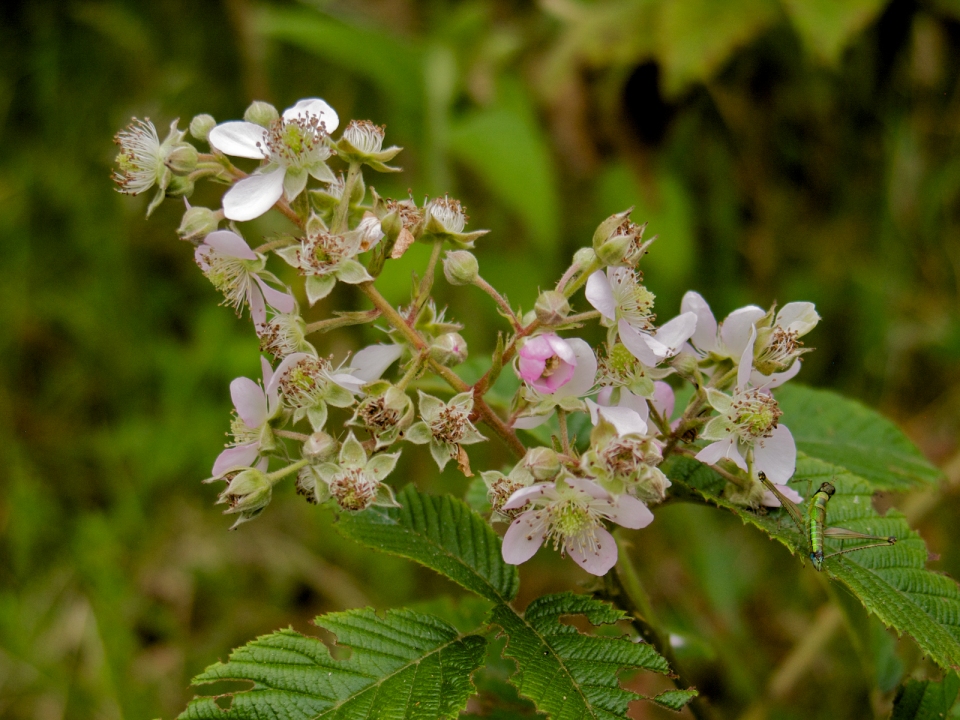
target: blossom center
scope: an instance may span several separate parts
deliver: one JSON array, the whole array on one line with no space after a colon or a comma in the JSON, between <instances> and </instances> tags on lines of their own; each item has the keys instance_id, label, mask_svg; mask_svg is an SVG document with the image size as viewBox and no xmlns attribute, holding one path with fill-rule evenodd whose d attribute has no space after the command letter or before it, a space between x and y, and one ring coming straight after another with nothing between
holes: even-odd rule
<instances>
[{"instance_id":1,"label":"blossom center","mask_svg":"<svg viewBox=\"0 0 960 720\"><path fill-rule=\"evenodd\" d=\"M430 426L431 432L436 440L443 443L453 444L457 443L463 438L466 428L464 413L458 407L443 407L437 418Z\"/></svg>"},{"instance_id":2,"label":"blossom center","mask_svg":"<svg viewBox=\"0 0 960 720\"><path fill-rule=\"evenodd\" d=\"M460 201L445 196L442 198L438 198L432 201L428 207L431 214L448 232L452 232L459 233L463 231L467 219Z\"/></svg>"},{"instance_id":3,"label":"blossom center","mask_svg":"<svg viewBox=\"0 0 960 720\"><path fill-rule=\"evenodd\" d=\"M381 152L385 133L385 126L378 126L368 120L354 121L350 122L343 133L343 137L360 152L368 155Z\"/></svg>"},{"instance_id":4,"label":"blossom center","mask_svg":"<svg viewBox=\"0 0 960 720\"><path fill-rule=\"evenodd\" d=\"M375 433L383 432L395 426L401 417L399 411L388 406L384 396L366 399L358 408L358 415L366 427Z\"/></svg>"},{"instance_id":5,"label":"blossom center","mask_svg":"<svg viewBox=\"0 0 960 720\"><path fill-rule=\"evenodd\" d=\"M376 479L370 478L362 468L342 468L329 484L331 494L342 508L353 511L363 510L370 506L375 500L379 483Z\"/></svg>"},{"instance_id":6,"label":"blossom center","mask_svg":"<svg viewBox=\"0 0 960 720\"><path fill-rule=\"evenodd\" d=\"M318 156L326 149L323 142L327 133L323 122L317 115L309 115L288 120L280 119L274 121L267 130L263 144L257 143L270 159L286 167L291 166L299 167L312 160L325 159Z\"/></svg>"},{"instance_id":7,"label":"blossom center","mask_svg":"<svg viewBox=\"0 0 960 720\"><path fill-rule=\"evenodd\" d=\"M301 248L298 253L301 268L308 268L315 274L326 274L332 271L348 254L348 245L344 236L325 233L321 233L314 235L310 235L304 240Z\"/></svg>"},{"instance_id":8,"label":"blossom center","mask_svg":"<svg viewBox=\"0 0 960 720\"><path fill-rule=\"evenodd\" d=\"M288 370L280 382L280 388L284 397L293 408L311 408L323 401L330 384L327 374L330 367L329 361L309 356L301 359Z\"/></svg>"},{"instance_id":9,"label":"blossom center","mask_svg":"<svg viewBox=\"0 0 960 720\"><path fill-rule=\"evenodd\" d=\"M736 428L738 433L745 442L752 442L760 438L770 437L778 425L778 421L782 413L775 399L770 394L755 390L736 394L728 417Z\"/></svg>"}]
</instances>

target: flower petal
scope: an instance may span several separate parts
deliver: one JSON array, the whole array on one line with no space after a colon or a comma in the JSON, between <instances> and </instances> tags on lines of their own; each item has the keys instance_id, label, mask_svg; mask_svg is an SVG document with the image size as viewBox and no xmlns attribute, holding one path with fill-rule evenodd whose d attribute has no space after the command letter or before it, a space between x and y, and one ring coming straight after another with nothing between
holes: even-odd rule
<instances>
[{"instance_id":1,"label":"flower petal","mask_svg":"<svg viewBox=\"0 0 960 720\"><path fill-rule=\"evenodd\" d=\"M609 502L613 500L613 496L606 490L598 484L585 478L574 476L566 476L563 479L569 486L585 493L595 500L599 500Z\"/></svg>"},{"instance_id":2,"label":"flower petal","mask_svg":"<svg viewBox=\"0 0 960 720\"><path fill-rule=\"evenodd\" d=\"M387 368L401 356L404 350L403 346L395 344L376 344L367 347L357 352L350 361L350 366L353 370L352 375L367 383L380 378Z\"/></svg>"},{"instance_id":3,"label":"flower petal","mask_svg":"<svg viewBox=\"0 0 960 720\"><path fill-rule=\"evenodd\" d=\"M267 403L264 391L258 384L246 377L241 377L233 380L230 385L231 398L239 416L249 428L255 429L263 425L267 417Z\"/></svg>"},{"instance_id":4,"label":"flower petal","mask_svg":"<svg viewBox=\"0 0 960 720\"><path fill-rule=\"evenodd\" d=\"M739 451L734 436L729 438L712 443L701 450L694 458L705 464L711 465L715 464L722 459L727 459L731 460L739 467L744 470L747 470L746 464Z\"/></svg>"},{"instance_id":5,"label":"flower petal","mask_svg":"<svg viewBox=\"0 0 960 720\"><path fill-rule=\"evenodd\" d=\"M241 121L232 121L215 126L208 135L209 144L218 151L230 156L257 159L261 159L267 157L263 150L266 146L266 129L253 123Z\"/></svg>"},{"instance_id":6,"label":"flower petal","mask_svg":"<svg viewBox=\"0 0 960 720\"><path fill-rule=\"evenodd\" d=\"M737 388L742 390L746 388L750 380L753 371L754 349L755 343L757 336L757 331L755 326L751 326L749 338L745 346L739 359L737 381Z\"/></svg>"},{"instance_id":7,"label":"flower petal","mask_svg":"<svg viewBox=\"0 0 960 720\"><path fill-rule=\"evenodd\" d=\"M259 287L256 284L250 283L247 288L247 299L251 316L258 334L266 323L266 309L263 294Z\"/></svg>"},{"instance_id":8,"label":"flower petal","mask_svg":"<svg viewBox=\"0 0 960 720\"><path fill-rule=\"evenodd\" d=\"M664 419L668 420L673 416L675 405L675 395L671 386L663 381L656 381L654 384L654 394L652 400L653 405L658 411Z\"/></svg>"},{"instance_id":9,"label":"flower petal","mask_svg":"<svg viewBox=\"0 0 960 720\"><path fill-rule=\"evenodd\" d=\"M259 276L254 275L254 278L263 293L265 300L270 306L283 313L292 313L295 307L295 301L292 295L275 289L266 284Z\"/></svg>"},{"instance_id":10,"label":"flower petal","mask_svg":"<svg viewBox=\"0 0 960 720\"><path fill-rule=\"evenodd\" d=\"M521 508L533 499L546 496L552 498L556 496L556 489L554 483L550 482L542 482L516 490L507 500L501 508L508 510Z\"/></svg>"},{"instance_id":11,"label":"flower petal","mask_svg":"<svg viewBox=\"0 0 960 720\"><path fill-rule=\"evenodd\" d=\"M595 426L601 417L613 425L618 435L635 434L645 435L648 428L646 423L635 410L627 407L601 407L589 399L586 401L592 420Z\"/></svg>"},{"instance_id":12,"label":"flower petal","mask_svg":"<svg viewBox=\"0 0 960 720\"><path fill-rule=\"evenodd\" d=\"M205 245L210 247L220 254L232 257L249 260L256 260L258 256L251 249L244 239L236 233L228 230L219 230L208 234L198 249Z\"/></svg>"},{"instance_id":13,"label":"flower petal","mask_svg":"<svg viewBox=\"0 0 960 720\"><path fill-rule=\"evenodd\" d=\"M509 564L518 565L532 558L543 543L545 535L545 528L540 522L536 520L531 512L522 514L513 521L504 536L502 547L502 556L504 561Z\"/></svg>"},{"instance_id":14,"label":"flower petal","mask_svg":"<svg viewBox=\"0 0 960 720\"><path fill-rule=\"evenodd\" d=\"M612 504L609 511L605 510L601 512L609 519L615 523L629 529L639 529L647 526L654 520L654 515L642 501L630 495L625 494L620 496L616 502Z\"/></svg>"},{"instance_id":15,"label":"flower petal","mask_svg":"<svg viewBox=\"0 0 960 720\"><path fill-rule=\"evenodd\" d=\"M593 387L598 367L596 358L589 344L579 338L571 338L566 341L573 350L576 361L576 367L570 380L555 392L557 397L578 397L584 395Z\"/></svg>"},{"instance_id":16,"label":"flower petal","mask_svg":"<svg viewBox=\"0 0 960 720\"><path fill-rule=\"evenodd\" d=\"M797 451L795 442L789 429L783 425L779 425L773 431L771 436L755 443L754 448L754 454L755 464L758 471L763 471L771 482L780 485L785 485L795 472Z\"/></svg>"},{"instance_id":17,"label":"flower petal","mask_svg":"<svg viewBox=\"0 0 960 720\"><path fill-rule=\"evenodd\" d=\"M610 283L607 277L602 271L598 270L589 277L586 285L585 294L587 301L606 318L612 321L615 320L616 308L616 303Z\"/></svg>"},{"instance_id":18,"label":"flower petal","mask_svg":"<svg viewBox=\"0 0 960 720\"><path fill-rule=\"evenodd\" d=\"M554 334L548 334L543 336L547 341L555 355L565 362L572 364L576 364L576 357L570 344L564 339Z\"/></svg>"},{"instance_id":19,"label":"flower petal","mask_svg":"<svg viewBox=\"0 0 960 720\"><path fill-rule=\"evenodd\" d=\"M633 393L625 388L621 388L618 406L622 408L628 408L636 412L645 423L649 417L649 407L646 399Z\"/></svg>"},{"instance_id":20,"label":"flower petal","mask_svg":"<svg viewBox=\"0 0 960 720\"><path fill-rule=\"evenodd\" d=\"M740 356L749 338L751 327L765 315L765 311L756 306L746 306L733 311L723 322L720 332L723 349L730 357L735 358Z\"/></svg>"},{"instance_id":21,"label":"flower petal","mask_svg":"<svg viewBox=\"0 0 960 720\"><path fill-rule=\"evenodd\" d=\"M612 535L601 526L595 529L596 545L596 551L588 554L581 553L578 547L572 543L567 545L566 550L570 557L588 573L598 576L604 575L616 564L618 556L618 548Z\"/></svg>"},{"instance_id":22,"label":"flower petal","mask_svg":"<svg viewBox=\"0 0 960 720\"><path fill-rule=\"evenodd\" d=\"M672 319L656 330L655 339L670 349L669 356L675 355L683 344L695 333L699 317L693 312L686 312Z\"/></svg>"},{"instance_id":23,"label":"flower petal","mask_svg":"<svg viewBox=\"0 0 960 720\"><path fill-rule=\"evenodd\" d=\"M778 485L777 488L785 497L793 502L798 504L803 501L803 497L796 491L792 488L786 485ZM767 507L780 507L782 504L780 500L774 493L766 489L764 495L760 502L763 505Z\"/></svg>"},{"instance_id":24,"label":"flower petal","mask_svg":"<svg viewBox=\"0 0 960 720\"><path fill-rule=\"evenodd\" d=\"M799 336L803 336L812 330L818 324L820 317L816 311L814 303L806 302L792 302L785 305L777 314L776 323L788 332L797 332Z\"/></svg>"},{"instance_id":25,"label":"flower petal","mask_svg":"<svg viewBox=\"0 0 960 720\"><path fill-rule=\"evenodd\" d=\"M245 221L254 219L266 213L282 197L285 169L279 166L265 173L257 173L237 182L223 197L223 208L225 216L229 219L237 221Z\"/></svg>"},{"instance_id":26,"label":"flower petal","mask_svg":"<svg viewBox=\"0 0 960 720\"><path fill-rule=\"evenodd\" d=\"M538 427L548 421L552 415L552 413L550 414L524 416L516 418L512 423L512 427L519 429L524 429L529 430Z\"/></svg>"},{"instance_id":27,"label":"flower petal","mask_svg":"<svg viewBox=\"0 0 960 720\"><path fill-rule=\"evenodd\" d=\"M665 356L665 346L655 340L648 334L639 332L623 319L618 322L619 337L624 345L640 362L649 367L655 367Z\"/></svg>"},{"instance_id":28,"label":"flower petal","mask_svg":"<svg viewBox=\"0 0 960 720\"><path fill-rule=\"evenodd\" d=\"M681 313L692 312L697 316L696 330L691 339L694 346L703 353L708 353L717 349L717 322L707 302L698 292L688 291L682 299L681 308Z\"/></svg>"},{"instance_id":29,"label":"flower petal","mask_svg":"<svg viewBox=\"0 0 960 720\"><path fill-rule=\"evenodd\" d=\"M283 111L283 121L290 121L300 119L308 120L310 116L319 117L325 129L328 134L335 132L339 124L339 116L326 101L318 98L307 98L299 101L293 106Z\"/></svg>"},{"instance_id":30,"label":"flower petal","mask_svg":"<svg viewBox=\"0 0 960 720\"><path fill-rule=\"evenodd\" d=\"M259 453L260 443L258 442L226 448L217 458L212 469L212 477L218 477L233 469L250 467L256 459Z\"/></svg>"}]
</instances>

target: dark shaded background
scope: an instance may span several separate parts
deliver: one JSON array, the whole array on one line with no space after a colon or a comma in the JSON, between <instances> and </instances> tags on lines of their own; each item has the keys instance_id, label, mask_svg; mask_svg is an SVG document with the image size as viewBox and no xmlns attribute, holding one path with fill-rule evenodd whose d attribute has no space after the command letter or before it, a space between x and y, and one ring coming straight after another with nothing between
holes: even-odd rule
<instances>
[{"instance_id":1,"label":"dark shaded background","mask_svg":"<svg viewBox=\"0 0 960 720\"><path fill-rule=\"evenodd\" d=\"M248 638L290 624L309 633L308 618L338 608L411 604L458 590L417 567L354 547L331 531L329 514L306 505L285 486L264 516L233 534L213 503L218 489L201 485L228 429L230 379L259 372L251 327L224 308L174 233L183 206L169 200L146 222L146 199L118 196L109 180L113 135L135 115L166 124L205 111L222 120L237 118L255 97L285 107L303 96L324 96L342 115L385 123L407 173L368 179L383 194L451 192L469 206L472 227L492 228L477 252L486 278L527 309L604 216L632 205L659 240L644 267L662 319L672 318L687 287L700 290L720 316L747 302L814 300L822 316L801 379L855 396L899 421L949 478L941 493L883 499L906 511L940 559L932 565L960 577L956 540L960 470L960 240L960 5L949 0L655 0L503 2L225 2L35 1L0 8L0 605L0 716L16 719L173 717L185 705L191 676ZM846 633L821 577L734 520L700 507L667 506L636 540L635 561L667 624L682 638L681 659L724 717L859 718L882 712L903 674L934 675L914 646L864 622L859 635ZM473 290L440 285L478 357L502 321ZM572 564L546 554L523 569L523 599L586 580ZM437 479L430 458L408 451L396 480L462 493L454 473ZM423 254L379 285L399 302ZM324 348L339 354L377 337L331 336ZM495 467L506 458L494 444L473 456L475 468ZM364 307L349 290L315 312ZM248 224L247 237L268 234L279 220ZM204 186L192 202L217 206L219 193ZM806 657L796 650L817 637Z\"/></svg>"}]
</instances>

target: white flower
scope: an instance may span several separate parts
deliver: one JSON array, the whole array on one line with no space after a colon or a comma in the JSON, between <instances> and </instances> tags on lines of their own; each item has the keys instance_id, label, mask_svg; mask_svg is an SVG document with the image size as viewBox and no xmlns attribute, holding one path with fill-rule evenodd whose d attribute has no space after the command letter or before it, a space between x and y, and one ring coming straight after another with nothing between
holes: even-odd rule
<instances>
[{"instance_id":1,"label":"white flower","mask_svg":"<svg viewBox=\"0 0 960 720\"><path fill-rule=\"evenodd\" d=\"M259 275L264 274L273 279L272 275L264 273L265 258L251 250L243 238L230 230L211 232L195 250L195 259L204 274L225 297L224 304L231 306L239 313L245 303L249 306L252 319L258 330L266 324L266 304L283 313L292 313L296 304L292 295L273 289Z\"/></svg>"},{"instance_id":2,"label":"white flower","mask_svg":"<svg viewBox=\"0 0 960 720\"><path fill-rule=\"evenodd\" d=\"M408 441L418 444L428 444L431 454L441 471L451 459L460 459L463 445L481 442L485 439L469 419L474 400L472 391L457 394L447 403L431 395L419 391L419 409L422 420L415 423L407 430L405 437Z\"/></svg>"},{"instance_id":3,"label":"white flower","mask_svg":"<svg viewBox=\"0 0 960 720\"><path fill-rule=\"evenodd\" d=\"M653 514L642 502L629 495L615 497L592 481L567 475L555 482L539 483L517 490L502 507L502 512L523 507L529 503L532 507L518 516L511 524L504 537L502 551L503 560L510 564L520 564L531 558L545 541L552 542L554 549L561 549L586 571L595 575L603 575L616 564L618 553L615 538L603 527L602 520L606 519L627 528L635 529L646 527L653 519Z\"/></svg>"},{"instance_id":4,"label":"white flower","mask_svg":"<svg viewBox=\"0 0 960 720\"><path fill-rule=\"evenodd\" d=\"M327 495L332 496L342 509L350 511L362 511L372 504L399 507L389 486L381 482L395 467L401 453L387 454L379 454L368 457L362 445L351 432L341 447L337 463L326 462L310 468L315 478L326 484L329 493L315 493L320 496Z\"/></svg>"},{"instance_id":5,"label":"white flower","mask_svg":"<svg viewBox=\"0 0 960 720\"><path fill-rule=\"evenodd\" d=\"M642 364L652 368L667 359L677 354L695 331L697 326L697 316L691 312L685 312L669 321L652 333L637 330L625 319L621 318L618 323L618 329L621 342Z\"/></svg>"},{"instance_id":6,"label":"white flower","mask_svg":"<svg viewBox=\"0 0 960 720\"><path fill-rule=\"evenodd\" d=\"M273 374L270 364L266 359L261 358L263 378L263 387L245 377L237 378L231 382L230 389L236 415L233 420L231 430L233 441L217 458L212 469L213 480L234 469L251 467L262 454L273 449L274 439L268 422L276 415L280 405L277 391L271 385Z\"/></svg>"},{"instance_id":7,"label":"white flower","mask_svg":"<svg viewBox=\"0 0 960 720\"><path fill-rule=\"evenodd\" d=\"M639 282L636 271L625 267L607 267L606 272L596 271L588 278L585 295L590 304L601 313L603 325L610 327L622 319L638 330L648 333L654 329L652 312L655 296L643 285Z\"/></svg>"},{"instance_id":8,"label":"white flower","mask_svg":"<svg viewBox=\"0 0 960 720\"><path fill-rule=\"evenodd\" d=\"M290 202L304 190L309 175L322 182L333 182L336 178L325 163L332 153L326 139L339 125L337 113L323 100L314 98L300 101L267 128L249 122L237 121L220 124L211 130L208 138L211 146L225 154L238 157L267 160L266 164L255 173L234 184L222 199L226 218L239 221L251 220L265 213L283 196Z\"/></svg>"}]
</instances>

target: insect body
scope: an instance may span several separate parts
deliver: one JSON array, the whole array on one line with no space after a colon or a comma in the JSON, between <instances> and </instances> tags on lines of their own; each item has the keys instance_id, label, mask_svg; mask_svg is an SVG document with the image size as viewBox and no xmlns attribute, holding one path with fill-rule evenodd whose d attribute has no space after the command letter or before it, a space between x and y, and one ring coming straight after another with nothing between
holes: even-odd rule
<instances>
[{"instance_id":1,"label":"insect body","mask_svg":"<svg viewBox=\"0 0 960 720\"><path fill-rule=\"evenodd\" d=\"M822 571L824 562L828 558L868 548L892 545L896 543L897 538L892 536L888 537L868 535L837 527L827 527L827 509L829 500L836 492L835 488L830 482L824 482L813 496L808 507L806 519L803 517L799 509L787 498L761 472L758 477L764 485L775 494L796 523L798 527L808 540L810 551L809 556L816 570ZM838 539L874 540L878 542L845 549L825 555L825 541L827 537Z\"/></svg>"}]
</instances>

